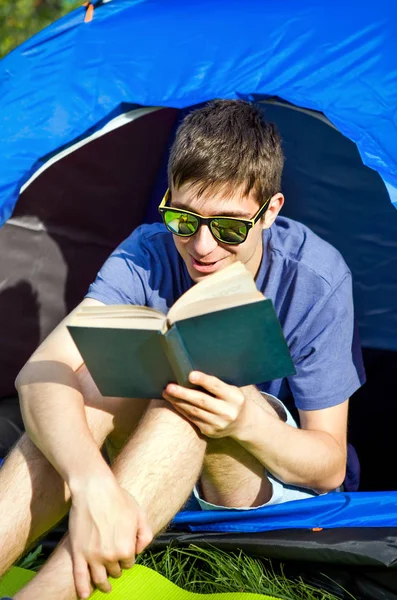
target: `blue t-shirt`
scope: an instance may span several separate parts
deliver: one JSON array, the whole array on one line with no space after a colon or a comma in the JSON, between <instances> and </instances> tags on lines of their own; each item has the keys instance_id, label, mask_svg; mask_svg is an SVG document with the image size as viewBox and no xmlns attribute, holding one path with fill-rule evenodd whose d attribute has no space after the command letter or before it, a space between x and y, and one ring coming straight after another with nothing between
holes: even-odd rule
<instances>
[{"instance_id":1,"label":"blue t-shirt","mask_svg":"<svg viewBox=\"0 0 397 600\"><path fill-rule=\"evenodd\" d=\"M256 279L257 288L267 297L272 299L296 368L296 375L262 384L259 388L280 398L296 416L296 407L303 410L315 410L334 406L345 401L364 383L365 377L360 347L354 321L351 273L338 251L303 225L288 218L278 217L270 229L263 231L264 248L262 261ZM172 236L163 224L157 224L139 226L111 255L100 270L94 283L90 287L86 297L94 298L105 304L134 304L150 306L166 314L175 301L194 284L174 244Z\"/></svg>"}]
</instances>

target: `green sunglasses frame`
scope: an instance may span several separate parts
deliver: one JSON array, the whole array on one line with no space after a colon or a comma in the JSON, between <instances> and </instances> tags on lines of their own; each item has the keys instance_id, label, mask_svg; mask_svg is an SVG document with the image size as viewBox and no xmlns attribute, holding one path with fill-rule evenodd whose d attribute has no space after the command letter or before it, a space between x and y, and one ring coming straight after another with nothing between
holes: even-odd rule
<instances>
[{"instance_id":1,"label":"green sunglasses frame","mask_svg":"<svg viewBox=\"0 0 397 600\"><path fill-rule=\"evenodd\" d=\"M263 214L268 206L271 197L268 198L258 211L251 219L247 219L236 217L218 215L205 217L191 211L166 206L168 200L170 195L170 189L168 188L158 208L158 210L162 217L164 223L168 230L175 235L182 237L190 237L196 234L199 229L203 224L208 226L209 229L214 238L219 242L229 245L237 245L245 242L248 236L249 230L256 224ZM236 221L247 226L247 232L243 241L224 241L216 236L210 226L211 221L221 219L221 218L231 221ZM198 222L198 227L195 232L183 234L184 233L177 233L168 228L165 218L165 212L168 210L174 210L181 213L194 216Z\"/></svg>"}]
</instances>

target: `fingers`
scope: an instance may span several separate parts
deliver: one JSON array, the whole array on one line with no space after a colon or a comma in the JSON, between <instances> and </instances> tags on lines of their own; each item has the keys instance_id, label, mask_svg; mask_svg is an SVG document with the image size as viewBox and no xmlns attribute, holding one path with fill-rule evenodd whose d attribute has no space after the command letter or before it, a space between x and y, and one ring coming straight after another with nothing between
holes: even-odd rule
<instances>
[{"instance_id":1,"label":"fingers","mask_svg":"<svg viewBox=\"0 0 397 600\"><path fill-rule=\"evenodd\" d=\"M88 494L72 505L69 518L69 527L74 579L77 593L80 598L88 598L91 592L91 584L104 593L110 592L112 588L108 578L117 578L121 576L123 568L131 568L135 560L135 552L143 550L153 538L144 513L135 500L126 490L117 485L110 488L108 495L101 502L97 502L97 495L92 497Z\"/></svg>"},{"instance_id":2,"label":"fingers","mask_svg":"<svg viewBox=\"0 0 397 600\"><path fill-rule=\"evenodd\" d=\"M182 407L182 402L186 403L208 413L218 414L222 414L226 405L233 406L240 410L243 405L245 400L243 392L238 387L229 385L222 382L216 378L204 375L200 382L201 387L205 383L205 390L190 389L173 383L167 385L163 393L163 397L174 404L175 408ZM194 411L192 414L197 417L201 415L200 411Z\"/></svg>"},{"instance_id":3,"label":"fingers","mask_svg":"<svg viewBox=\"0 0 397 600\"><path fill-rule=\"evenodd\" d=\"M164 399L170 402L175 410L199 429L202 434L208 437L222 437L235 435L242 423L246 404L246 399L242 390L235 386L227 384L215 377L196 371L192 371L189 376L189 381L203 389L192 389L172 383L168 384L163 393Z\"/></svg>"},{"instance_id":4,"label":"fingers","mask_svg":"<svg viewBox=\"0 0 397 600\"><path fill-rule=\"evenodd\" d=\"M190 403L171 397L164 393L164 398L169 400L177 412L178 412L185 418L198 428L202 434L208 437L218 437L224 430L225 423L228 424L232 420L228 417L222 417L218 414L200 409Z\"/></svg>"},{"instance_id":5,"label":"fingers","mask_svg":"<svg viewBox=\"0 0 397 600\"><path fill-rule=\"evenodd\" d=\"M131 569L135 562L136 548L138 532L139 522L137 517L136 529L132 537L124 541L118 545L118 557L119 563L122 569Z\"/></svg>"},{"instance_id":6,"label":"fingers","mask_svg":"<svg viewBox=\"0 0 397 600\"><path fill-rule=\"evenodd\" d=\"M107 571L104 565L98 564L90 564L91 579L96 588L105 593L111 592L112 588L110 583L108 580L108 576Z\"/></svg>"},{"instance_id":7,"label":"fingers","mask_svg":"<svg viewBox=\"0 0 397 600\"><path fill-rule=\"evenodd\" d=\"M105 568L108 575L109 576L116 579L122 576L122 568L119 562L117 561L115 562L108 562L104 564Z\"/></svg>"},{"instance_id":8,"label":"fingers","mask_svg":"<svg viewBox=\"0 0 397 600\"><path fill-rule=\"evenodd\" d=\"M131 569L135 562L135 559L136 547L132 548L134 549L125 549L125 551L121 553L120 554L119 563L122 569Z\"/></svg>"},{"instance_id":9,"label":"fingers","mask_svg":"<svg viewBox=\"0 0 397 600\"><path fill-rule=\"evenodd\" d=\"M87 563L83 556L73 556L73 572L76 590L79 597L84 599L89 597L92 591L91 580L90 574Z\"/></svg>"},{"instance_id":10,"label":"fingers","mask_svg":"<svg viewBox=\"0 0 397 600\"><path fill-rule=\"evenodd\" d=\"M175 398L186 401L209 412L218 413L220 406L220 401L241 405L244 401L244 395L240 388L226 383L213 376L207 375L197 371L192 371L189 375L189 381L194 384L200 386L203 390L192 389L178 385L174 383L168 384L164 392Z\"/></svg>"},{"instance_id":11,"label":"fingers","mask_svg":"<svg viewBox=\"0 0 397 600\"><path fill-rule=\"evenodd\" d=\"M163 395L165 399L170 401L174 407L178 412L192 421L194 419L198 421L202 421L207 422L216 415L215 410L211 411L209 405L204 403L200 404L205 407L204 409L197 407L198 400L194 398L188 401L184 401L170 395L165 392L164 391Z\"/></svg>"},{"instance_id":12,"label":"fingers","mask_svg":"<svg viewBox=\"0 0 397 600\"><path fill-rule=\"evenodd\" d=\"M201 391L187 388L173 384L169 384L163 393L163 397L174 404L175 408L181 407L183 403L188 403L189 405L205 411L216 414L219 411L222 400L218 398L214 398Z\"/></svg>"},{"instance_id":13,"label":"fingers","mask_svg":"<svg viewBox=\"0 0 397 600\"><path fill-rule=\"evenodd\" d=\"M73 569L76 591L80 598L88 598L91 594L93 590L93 586L105 593L111 592L112 587L107 577L117 578L121 577L123 568L130 568L133 566L135 557L130 558L118 561L106 561L102 564L98 562L88 564L83 555L81 555L73 558Z\"/></svg>"},{"instance_id":14,"label":"fingers","mask_svg":"<svg viewBox=\"0 0 397 600\"><path fill-rule=\"evenodd\" d=\"M236 396L240 394L240 390L235 386L226 383L214 376L208 375L204 373L197 371L192 371L189 375L189 380L192 384L200 386L204 388L210 393L215 396L219 398L227 398L231 396Z\"/></svg>"},{"instance_id":15,"label":"fingers","mask_svg":"<svg viewBox=\"0 0 397 600\"><path fill-rule=\"evenodd\" d=\"M121 559L119 563L122 569L129 569L133 567L135 562L135 558L131 558L131 559L122 560Z\"/></svg>"},{"instance_id":16,"label":"fingers","mask_svg":"<svg viewBox=\"0 0 397 600\"><path fill-rule=\"evenodd\" d=\"M204 436L212 438L217 437L224 437L225 433L224 432L225 429L222 423L216 420L216 416L211 413L205 413L203 418L199 418L192 415L191 407L185 410L181 408L174 404L175 409L185 418L189 420Z\"/></svg>"}]
</instances>

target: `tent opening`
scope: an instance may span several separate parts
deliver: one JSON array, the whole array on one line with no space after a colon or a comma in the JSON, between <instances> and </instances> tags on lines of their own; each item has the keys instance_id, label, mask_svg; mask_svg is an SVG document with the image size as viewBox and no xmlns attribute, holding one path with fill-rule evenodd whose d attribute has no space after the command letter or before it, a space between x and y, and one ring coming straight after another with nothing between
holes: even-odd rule
<instances>
[{"instance_id":1,"label":"tent opening","mask_svg":"<svg viewBox=\"0 0 397 600\"><path fill-rule=\"evenodd\" d=\"M0 398L4 400L15 396L14 381L19 370L36 347L63 317L81 300L100 267L114 248L140 223L158 220L157 206L167 185L166 164L177 124L192 107L186 110L142 108L129 112L123 121L68 149L47 163L24 187L12 217L0 231L0 248L3 258L0 267L0 320L3 333L0 350L3 377L0 386ZM301 221L339 250L353 273L355 305L367 373L367 382L352 398L349 437L358 452L362 468L360 490L376 491L396 489L395 475L388 469L386 457L394 453L392 424L397 416L397 409L390 393L392 370L397 351L397 245L397 216L380 176L363 164L355 144L346 138L320 113L304 110L276 99L260 102L268 120L276 123L282 135L286 160L282 190L286 198L282 215ZM379 432L374 436L368 444L369 432Z\"/></svg>"}]
</instances>

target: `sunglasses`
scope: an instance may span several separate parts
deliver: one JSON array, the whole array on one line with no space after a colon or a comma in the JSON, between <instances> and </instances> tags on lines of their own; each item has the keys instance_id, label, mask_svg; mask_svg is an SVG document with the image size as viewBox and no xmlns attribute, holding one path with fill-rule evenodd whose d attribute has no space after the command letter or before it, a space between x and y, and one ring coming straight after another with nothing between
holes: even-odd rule
<instances>
[{"instance_id":1,"label":"sunglasses","mask_svg":"<svg viewBox=\"0 0 397 600\"><path fill-rule=\"evenodd\" d=\"M165 225L170 232L181 237L188 237L196 234L201 225L207 225L215 239L220 242L227 244L242 244L246 239L249 231L256 223L264 213L271 198L269 197L252 219L246 219L222 216L216 216L204 217L188 210L167 207L166 204L170 196L170 191L168 188L158 208Z\"/></svg>"}]
</instances>

